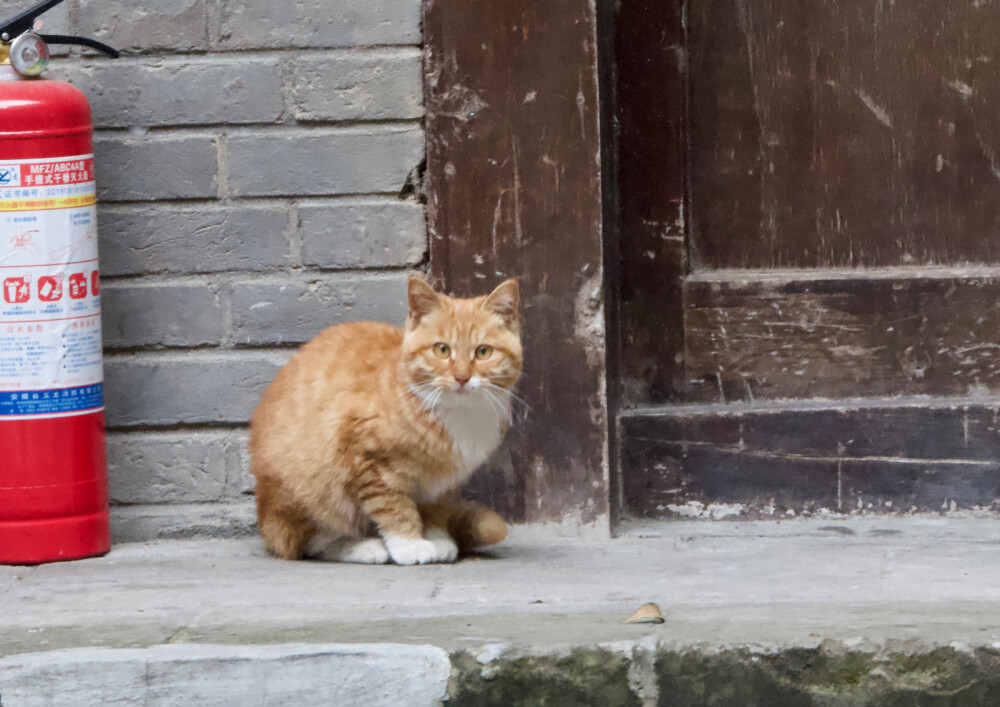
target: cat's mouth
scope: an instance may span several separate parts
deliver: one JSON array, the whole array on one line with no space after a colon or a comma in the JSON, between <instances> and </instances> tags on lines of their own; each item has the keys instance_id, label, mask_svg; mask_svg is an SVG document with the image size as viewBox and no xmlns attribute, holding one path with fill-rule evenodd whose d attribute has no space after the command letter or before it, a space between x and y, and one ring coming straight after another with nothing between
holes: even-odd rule
<instances>
[{"instance_id":1,"label":"cat's mouth","mask_svg":"<svg viewBox=\"0 0 1000 707\"><path fill-rule=\"evenodd\" d=\"M455 381L451 384L450 388L452 392L463 395L481 392L482 388L482 381L474 377L470 379L460 380Z\"/></svg>"},{"instance_id":2,"label":"cat's mouth","mask_svg":"<svg viewBox=\"0 0 1000 707\"><path fill-rule=\"evenodd\" d=\"M471 404L482 396L483 390L480 386L467 384L463 386L453 384L446 389L446 397L456 403L467 404Z\"/></svg>"}]
</instances>

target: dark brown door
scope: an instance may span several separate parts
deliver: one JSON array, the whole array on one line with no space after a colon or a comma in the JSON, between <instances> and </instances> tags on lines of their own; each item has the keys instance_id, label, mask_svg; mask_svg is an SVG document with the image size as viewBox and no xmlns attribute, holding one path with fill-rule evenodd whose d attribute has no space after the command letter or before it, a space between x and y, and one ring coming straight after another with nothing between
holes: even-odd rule
<instances>
[{"instance_id":1,"label":"dark brown door","mask_svg":"<svg viewBox=\"0 0 1000 707\"><path fill-rule=\"evenodd\" d=\"M1000 64L1000 4L947 0L832 2L709 0L664 3L623 0L608 24L614 35L612 86L617 148L618 361L612 398L617 403L620 474L614 502L624 517L781 517L826 511L885 513L997 508L1000 497Z\"/></svg>"}]
</instances>

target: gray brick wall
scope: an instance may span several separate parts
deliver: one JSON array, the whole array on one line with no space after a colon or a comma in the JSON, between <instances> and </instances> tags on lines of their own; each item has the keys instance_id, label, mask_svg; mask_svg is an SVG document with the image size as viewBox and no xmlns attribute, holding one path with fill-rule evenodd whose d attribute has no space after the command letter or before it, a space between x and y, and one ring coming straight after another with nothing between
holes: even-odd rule
<instances>
[{"instance_id":1,"label":"gray brick wall","mask_svg":"<svg viewBox=\"0 0 1000 707\"><path fill-rule=\"evenodd\" d=\"M115 62L75 48L54 61L48 76L73 82L90 97L95 125L104 324L109 470L117 540L185 533L185 514L191 514L190 528L226 533L245 525L252 484L247 468L246 423L264 387L299 345L329 324L364 319L400 321L405 314L405 271L425 260L426 240L422 205L398 197L408 175L423 159L420 0L160 0L152 4L113 0L68 0L44 17L46 31L90 36L122 49L124 56ZM7 15L35 3L19 1L4 6Z\"/></svg>"}]
</instances>

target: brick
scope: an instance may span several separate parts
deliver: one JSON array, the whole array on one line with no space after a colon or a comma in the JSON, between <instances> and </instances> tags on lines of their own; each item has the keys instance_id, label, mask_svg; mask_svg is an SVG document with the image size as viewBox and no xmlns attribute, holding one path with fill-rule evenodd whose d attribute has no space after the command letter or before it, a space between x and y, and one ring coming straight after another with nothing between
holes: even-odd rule
<instances>
[{"instance_id":1,"label":"brick","mask_svg":"<svg viewBox=\"0 0 1000 707\"><path fill-rule=\"evenodd\" d=\"M228 123L235 124L275 122L284 112L284 103L278 59L272 58L190 57L183 59L125 59L82 64L67 62L54 67L52 77L67 81L81 89L89 97L95 127L169 126Z\"/></svg>"},{"instance_id":2,"label":"brick","mask_svg":"<svg viewBox=\"0 0 1000 707\"><path fill-rule=\"evenodd\" d=\"M301 121L384 119L404 119L417 118L423 115L421 54L417 48L359 52L344 52L329 56L314 56L302 57L293 63L296 118Z\"/></svg>"},{"instance_id":3,"label":"brick","mask_svg":"<svg viewBox=\"0 0 1000 707\"><path fill-rule=\"evenodd\" d=\"M337 47L400 44L417 44L421 41L420 24L421 0L313 0L309 2L290 0L220 0L209 24L213 47L223 49L283 48L290 47Z\"/></svg>"},{"instance_id":4,"label":"brick","mask_svg":"<svg viewBox=\"0 0 1000 707\"><path fill-rule=\"evenodd\" d=\"M152 285L127 283L104 283L101 294L104 346L109 349L148 346L186 347L221 343L223 338L223 321L222 306L216 293L205 283L174 285Z\"/></svg>"},{"instance_id":5,"label":"brick","mask_svg":"<svg viewBox=\"0 0 1000 707\"><path fill-rule=\"evenodd\" d=\"M256 510L252 496L220 502L112 505L110 511L112 543L143 542L156 539L187 538L224 538L256 536Z\"/></svg>"},{"instance_id":6,"label":"brick","mask_svg":"<svg viewBox=\"0 0 1000 707\"><path fill-rule=\"evenodd\" d=\"M137 3L130 0L79 0L77 34L99 40L121 50L148 51L158 49L166 49L178 51L207 49L208 43L206 0L160 0L150 3Z\"/></svg>"},{"instance_id":7,"label":"brick","mask_svg":"<svg viewBox=\"0 0 1000 707\"><path fill-rule=\"evenodd\" d=\"M146 200L180 198L217 197L217 153L214 137L194 137L124 136L120 134L95 135L95 168L99 200Z\"/></svg>"},{"instance_id":8,"label":"brick","mask_svg":"<svg viewBox=\"0 0 1000 707\"><path fill-rule=\"evenodd\" d=\"M386 275L338 276L308 281L288 279L280 282L245 281L233 283L232 312L236 341L241 344L280 344L305 342L330 325L354 321L382 321L401 326L407 313L405 272Z\"/></svg>"},{"instance_id":9,"label":"brick","mask_svg":"<svg viewBox=\"0 0 1000 707\"><path fill-rule=\"evenodd\" d=\"M301 238L301 257L304 265L325 268L391 267L416 264L422 259L427 248L425 222L423 207L414 203L394 201L390 202L304 203L299 206L299 230Z\"/></svg>"},{"instance_id":10,"label":"brick","mask_svg":"<svg viewBox=\"0 0 1000 707\"><path fill-rule=\"evenodd\" d=\"M112 427L156 426L183 424L244 423L248 421L264 389L291 354L263 352L243 353L198 352L113 355L105 357L105 397L108 425Z\"/></svg>"},{"instance_id":11,"label":"brick","mask_svg":"<svg viewBox=\"0 0 1000 707\"><path fill-rule=\"evenodd\" d=\"M98 210L102 273L107 276L149 273L189 273L240 270L265 270L285 266L288 261L289 250L287 234L289 219L287 205L261 206L241 204L237 206L181 206L172 204L142 205L114 205L100 204Z\"/></svg>"},{"instance_id":12,"label":"brick","mask_svg":"<svg viewBox=\"0 0 1000 707\"><path fill-rule=\"evenodd\" d=\"M423 132L415 128L366 128L360 129L333 129L283 132L279 134L251 134L233 135L228 139L227 150L229 191L232 196L322 195L358 193L398 193L404 184L408 173L422 161L424 149Z\"/></svg>"},{"instance_id":13,"label":"brick","mask_svg":"<svg viewBox=\"0 0 1000 707\"><path fill-rule=\"evenodd\" d=\"M241 431L187 431L183 432L161 432L111 433L107 439L108 467L111 502L119 504L158 503L203 503L238 498L249 490L244 468L247 434Z\"/></svg>"},{"instance_id":14,"label":"brick","mask_svg":"<svg viewBox=\"0 0 1000 707\"><path fill-rule=\"evenodd\" d=\"M248 446L249 438L249 429L234 431L234 438L239 441L230 448L234 461L234 467L230 467L231 473L227 474L227 493L232 496L245 496L254 492L256 481L250 471L250 454Z\"/></svg>"}]
</instances>

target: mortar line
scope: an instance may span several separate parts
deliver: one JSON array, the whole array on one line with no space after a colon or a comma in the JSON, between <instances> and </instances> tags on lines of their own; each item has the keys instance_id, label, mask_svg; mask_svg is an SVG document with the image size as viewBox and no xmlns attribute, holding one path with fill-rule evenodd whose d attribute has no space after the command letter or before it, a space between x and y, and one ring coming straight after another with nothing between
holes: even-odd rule
<instances>
[{"instance_id":1,"label":"mortar line","mask_svg":"<svg viewBox=\"0 0 1000 707\"><path fill-rule=\"evenodd\" d=\"M345 283L360 279L367 280L388 279L392 276L409 272L412 268L408 265L386 267L331 269L311 267L298 267L293 270L227 270L190 273L139 273L127 275L102 276L102 287L115 290L118 285L123 288L162 287L192 285L203 285L208 286L219 283L221 277L232 283L251 282L255 284L308 284L313 279L329 278L334 285L338 280Z\"/></svg>"},{"instance_id":2,"label":"mortar line","mask_svg":"<svg viewBox=\"0 0 1000 707\"><path fill-rule=\"evenodd\" d=\"M221 131L235 138L253 137L264 138L305 136L309 134L342 135L374 135L378 136L423 133L422 118L395 119L359 119L298 122L285 124L266 121L239 124L205 123L174 125L140 126L145 131L141 139L151 136L159 138L215 138ZM136 137L132 132L136 126L113 127L96 126L94 138Z\"/></svg>"},{"instance_id":3,"label":"mortar line","mask_svg":"<svg viewBox=\"0 0 1000 707\"><path fill-rule=\"evenodd\" d=\"M311 205L329 206L344 205L379 205L398 204L405 205L409 208L423 208L422 204L405 199L400 199L398 190L393 191L349 192L310 195L290 194L274 195L231 195L224 204L216 196L200 197L182 197L158 200L138 200L124 199L118 200L102 198L99 203L99 211L107 211L148 209L154 206L160 210L171 210L178 211L195 206L205 210L223 211L234 208L238 204L240 208L258 208L275 207L294 200Z\"/></svg>"}]
</instances>

